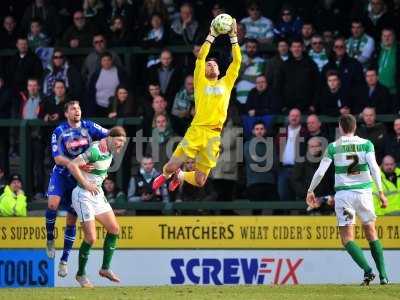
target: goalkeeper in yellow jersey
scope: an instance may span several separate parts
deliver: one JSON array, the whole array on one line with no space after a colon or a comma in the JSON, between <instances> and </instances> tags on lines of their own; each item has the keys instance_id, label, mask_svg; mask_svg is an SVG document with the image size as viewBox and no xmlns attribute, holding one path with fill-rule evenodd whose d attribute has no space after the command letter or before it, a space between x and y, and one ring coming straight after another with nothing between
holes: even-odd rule
<instances>
[{"instance_id":1,"label":"goalkeeper in yellow jersey","mask_svg":"<svg viewBox=\"0 0 400 300\"><path fill-rule=\"evenodd\" d=\"M201 187L205 184L211 169L215 167L218 158L220 147L220 137L223 125L226 119L231 91L238 76L241 63L241 53L237 38L236 20L233 20L232 28L229 34L232 47L232 54L233 60L229 66L225 76L218 79L220 73L217 61L213 58L206 59L211 46L218 34L215 31L211 25L210 32L200 50L196 61L194 73L194 86L195 114L191 124L186 133L183 139L179 144L168 163L163 168L163 173L154 180L152 189L157 190L170 178L169 190L173 191L184 181L196 186ZM180 168L184 161L189 158L195 160L195 171L187 172L182 171Z\"/></svg>"}]
</instances>

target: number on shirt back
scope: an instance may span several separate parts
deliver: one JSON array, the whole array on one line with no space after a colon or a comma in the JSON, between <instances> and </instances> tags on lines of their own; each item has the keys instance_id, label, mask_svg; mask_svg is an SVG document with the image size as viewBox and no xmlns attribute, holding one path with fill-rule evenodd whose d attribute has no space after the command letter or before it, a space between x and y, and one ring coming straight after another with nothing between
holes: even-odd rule
<instances>
[{"instance_id":1,"label":"number on shirt back","mask_svg":"<svg viewBox=\"0 0 400 300\"><path fill-rule=\"evenodd\" d=\"M353 162L348 166L347 173L349 175L356 175L360 174L360 171L358 169L359 158L358 155L352 154L354 155L347 155L346 158L347 160L351 160Z\"/></svg>"}]
</instances>

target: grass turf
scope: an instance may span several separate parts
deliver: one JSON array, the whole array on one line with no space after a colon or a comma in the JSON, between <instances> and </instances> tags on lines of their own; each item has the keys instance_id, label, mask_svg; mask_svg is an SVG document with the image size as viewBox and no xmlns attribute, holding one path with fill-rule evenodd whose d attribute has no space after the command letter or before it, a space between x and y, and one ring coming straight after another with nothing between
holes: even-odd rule
<instances>
[{"instance_id":1,"label":"grass turf","mask_svg":"<svg viewBox=\"0 0 400 300\"><path fill-rule=\"evenodd\" d=\"M287 286L262 286L183 286L177 287L173 286L151 287L100 287L92 289L70 288L0 289L0 299L15 300L33 300L38 299L67 300L88 299L93 300L102 299L113 300L136 299L144 299L153 300L160 299L164 300L185 299L202 299L207 300L216 299L220 300L227 299L254 300L252 299L284 300L288 299L292 300L309 300L314 299L333 300L359 300L385 300L400 299L400 285L394 285L384 286L374 285L367 287L344 285L309 285Z\"/></svg>"}]
</instances>

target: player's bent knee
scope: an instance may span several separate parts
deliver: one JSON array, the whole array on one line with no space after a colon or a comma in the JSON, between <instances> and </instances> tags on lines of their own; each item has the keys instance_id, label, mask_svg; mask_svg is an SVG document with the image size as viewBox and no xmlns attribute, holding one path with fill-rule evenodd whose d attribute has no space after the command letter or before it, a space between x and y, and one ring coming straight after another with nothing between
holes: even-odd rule
<instances>
[{"instance_id":1,"label":"player's bent knee","mask_svg":"<svg viewBox=\"0 0 400 300\"><path fill-rule=\"evenodd\" d=\"M89 236L85 236L84 240L86 240L84 241L90 245L93 245L96 241L96 237L93 235L87 235Z\"/></svg>"},{"instance_id":2,"label":"player's bent knee","mask_svg":"<svg viewBox=\"0 0 400 300\"><path fill-rule=\"evenodd\" d=\"M207 178L208 177L204 174L200 172L196 172L196 174L195 178L196 182L199 187L203 187L205 185Z\"/></svg>"},{"instance_id":3,"label":"player's bent knee","mask_svg":"<svg viewBox=\"0 0 400 300\"><path fill-rule=\"evenodd\" d=\"M108 232L112 234L117 235L119 234L120 229L118 224L114 225L113 225L109 228Z\"/></svg>"},{"instance_id":4,"label":"player's bent knee","mask_svg":"<svg viewBox=\"0 0 400 300\"><path fill-rule=\"evenodd\" d=\"M366 239L369 241L373 241L378 239L377 234L375 227L375 223L373 221L372 223L364 224L363 227Z\"/></svg>"},{"instance_id":5,"label":"player's bent knee","mask_svg":"<svg viewBox=\"0 0 400 300\"><path fill-rule=\"evenodd\" d=\"M57 210L59 206L60 202L61 199L58 197L49 197L48 202L48 209L53 210Z\"/></svg>"},{"instance_id":6,"label":"player's bent knee","mask_svg":"<svg viewBox=\"0 0 400 300\"><path fill-rule=\"evenodd\" d=\"M74 215L70 213L68 213L66 217L66 225L71 226L75 225L77 220L77 216Z\"/></svg>"}]
</instances>

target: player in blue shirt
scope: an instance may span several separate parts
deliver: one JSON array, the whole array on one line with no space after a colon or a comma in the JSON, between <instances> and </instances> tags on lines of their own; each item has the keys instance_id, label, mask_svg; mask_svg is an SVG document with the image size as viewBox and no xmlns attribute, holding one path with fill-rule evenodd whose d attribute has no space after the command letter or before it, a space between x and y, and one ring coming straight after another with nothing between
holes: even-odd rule
<instances>
[{"instance_id":1,"label":"player in blue shirt","mask_svg":"<svg viewBox=\"0 0 400 300\"><path fill-rule=\"evenodd\" d=\"M59 265L58 275L64 278L67 274L67 263L68 257L75 239L77 214L72 207L71 194L77 183L66 167L70 161L86 151L92 141L102 139L107 136L108 130L90 121L85 120L81 120L81 109L78 101L71 101L65 104L65 116L67 121L60 124L54 131L51 138L52 155L54 159L55 163L50 179L48 189L48 207L46 211L47 251L47 255L51 258L55 258L55 251L54 230L57 213L57 211L60 206L67 211L66 226L64 234L64 247L62 256ZM92 167L88 164L85 168L88 170Z\"/></svg>"}]
</instances>

